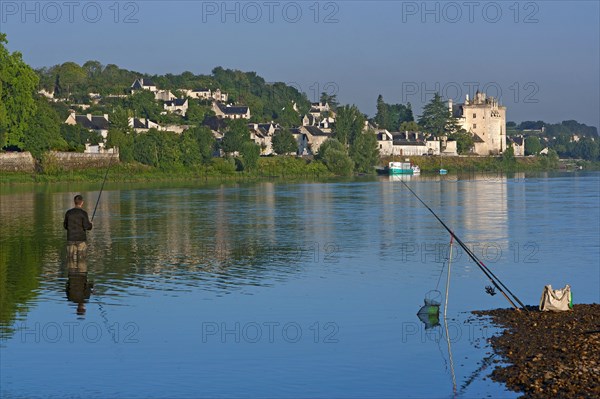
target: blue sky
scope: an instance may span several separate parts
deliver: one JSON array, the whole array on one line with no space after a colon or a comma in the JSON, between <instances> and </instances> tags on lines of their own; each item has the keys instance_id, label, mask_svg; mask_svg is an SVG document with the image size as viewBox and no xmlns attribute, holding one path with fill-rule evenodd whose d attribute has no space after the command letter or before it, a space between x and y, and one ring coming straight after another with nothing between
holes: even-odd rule
<instances>
[{"instance_id":1,"label":"blue sky","mask_svg":"<svg viewBox=\"0 0 600 399\"><path fill-rule=\"evenodd\" d=\"M478 87L501 99L507 107L507 120L542 120L550 122L572 119L596 126L600 126L600 6L598 1L458 1L454 2L390 1L116 1L0 1L0 31L7 34L9 50L22 52L26 62L37 68L70 61L81 63L91 59L150 74L191 72L207 74L216 66L256 72L268 81L283 81L300 88L312 100L323 90L337 94L341 103L355 103L365 113L373 116L378 93L389 103L411 103L416 115L437 90L459 102Z\"/></svg>"}]
</instances>

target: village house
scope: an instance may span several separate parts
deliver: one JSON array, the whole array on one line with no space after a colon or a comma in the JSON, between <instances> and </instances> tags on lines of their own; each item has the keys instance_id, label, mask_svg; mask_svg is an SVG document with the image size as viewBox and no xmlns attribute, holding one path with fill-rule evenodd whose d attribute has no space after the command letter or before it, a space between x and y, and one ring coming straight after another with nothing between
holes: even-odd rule
<instances>
[{"instance_id":1,"label":"village house","mask_svg":"<svg viewBox=\"0 0 600 399\"><path fill-rule=\"evenodd\" d=\"M303 116L301 122L303 126L315 126L327 133L331 132L335 122L335 118L330 116L322 116L320 115L316 117L310 113Z\"/></svg>"},{"instance_id":2,"label":"village house","mask_svg":"<svg viewBox=\"0 0 600 399\"><path fill-rule=\"evenodd\" d=\"M473 152L479 155L496 155L500 154L507 148L506 137L506 107L499 105L498 100L491 96L487 97L485 93L477 91L472 101L467 94L464 104L453 104L451 99L448 103L449 109L462 128L473 135L475 141L474 145Z\"/></svg>"},{"instance_id":3,"label":"village house","mask_svg":"<svg viewBox=\"0 0 600 399\"><path fill-rule=\"evenodd\" d=\"M184 95L185 96L194 99L198 99L207 100L212 98L212 93L210 89L201 88L196 90L184 89L182 91Z\"/></svg>"},{"instance_id":4,"label":"village house","mask_svg":"<svg viewBox=\"0 0 600 399\"><path fill-rule=\"evenodd\" d=\"M298 153L302 155L313 155L317 154L321 145L328 139L333 137L333 133L324 131L315 126L303 126L291 130L299 145Z\"/></svg>"},{"instance_id":5,"label":"village house","mask_svg":"<svg viewBox=\"0 0 600 399\"><path fill-rule=\"evenodd\" d=\"M133 92L137 90L148 90L152 92L156 92L157 90L157 86L149 79L139 78L134 81L134 82L131 86L132 93Z\"/></svg>"},{"instance_id":6,"label":"village house","mask_svg":"<svg viewBox=\"0 0 600 399\"><path fill-rule=\"evenodd\" d=\"M228 94L223 92L222 93L220 89L216 89L212 94L212 98L216 101L226 103L228 100Z\"/></svg>"},{"instance_id":7,"label":"village house","mask_svg":"<svg viewBox=\"0 0 600 399\"><path fill-rule=\"evenodd\" d=\"M272 139L275 133L281 129L278 125L276 125L272 123L265 123L261 124L255 123L249 123L248 125L250 134L250 138L257 144L261 147L261 155L271 155L273 152L272 143Z\"/></svg>"},{"instance_id":8,"label":"village house","mask_svg":"<svg viewBox=\"0 0 600 399\"><path fill-rule=\"evenodd\" d=\"M298 147L297 154L304 156L307 156L311 154L308 139L307 133L302 132L300 128L291 128L290 131L298 143Z\"/></svg>"},{"instance_id":9,"label":"village house","mask_svg":"<svg viewBox=\"0 0 600 399\"><path fill-rule=\"evenodd\" d=\"M385 129L377 129L375 132L379 147L380 156L412 156L435 155L440 155L441 147L441 141L430 135L420 132L390 132Z\"/></svg>"},{"instance_id":10,"label":"village house","mask_svg":"<svg viewBox=\"0 0 600 399\"><path fill-rule=\"evenodd\" d=\"M106 139L108 135L109 125L109 119L108 114L101 115L94 115L90 114L84 115L78 115L74 112L71 112L67 118L64 123L70 125L78 125L83 127L89 130L100 134L103 139Z\"/></svg>"},{"instance_id":11,"label":"village house","mask_svg":"<svg viewBox=\"0 0 600 399\"><path fill-rule=\"evenodd\" d=\"M511 144L514 151L514 156L518 157L522 157L525 156L525 141L524 136L520 135L520 136L509 137L508 140L510 146Z\"/></svg>"},{"instance_id":12,"label":"village house","mask_svg":"<svg viewBox=\"0 0 600 399\"><path fill-rule=\"evenodd\" d=\"M218 117L222 118L237 119L250 119L251 116L249 107L245 106L239 106L225 105L215 102L212 107L212 109Z\"/></svg>"},{"instance_id":13,"label":"village house","mask_svg":"<svg viewBox=\"0 0 600 399\"><path fill-rule=\"evenodd\" d=\"M177 99L166 101L164 102L163 107L166 112L169 112L184 116L186 115L189 103L187 98L185 99Z\"/></svg>"},{"instance_id":14,"label":"village house","mask_svg":"<svg viewBox=\"0 0 600 399\"><path fill-rule=\"evenodd\" d=\"M154 99L158 101L171 101L177 99L177 97L169 90L159 90L155 92L154 93Z\"/></svg>"},{"instance_id":15,"label":"village house","mask_svg":"<svg viewBox=\"0 0 600 399\"><path fill-rule=\"evenodd\" d=\"M137 133L144 133L151 129L155 129L160 131L165 129L157 123L150 120L146 118L139 118L129 117L128 120L129 127L130 127Z\"/></svg>"},{"instance_id":16,"label":"village house","mask_svg":"<svg viewBox=\"0 0 600 399\"><path fill-rule=\"evenodd\" d=\"M102 96L99 94L101 93L93 93L91 92L87 94L93 104L99 104L102 99Z\"/></svg>"},{"instance_id":17,"label":"village house","mask_svg":"<svg viewBox=\"0 0 600 399\"><path fill-rule=\"evenodd\" d=\"M44 89L40 90L39 89L38 93L46 98L51 100L54 99L54 92L49 92Z\"/></svg>"},{"instance_id":18,"label":"village house","mask_svg":"<svg viewBox=\"0 0 600 399\"><path fill-rule=\"evenodd\" d=\"M441 151L440 155L445 156L458 156L458 150L457 141L455 140L448 140L446 136L441 136L440 139L440 143Z\"/></svg>"},{"instance_id":19,"label":"village house","mask_svg":"<svg viewBox=\"0 0 600 399\"><path fill-rule=\"evenodd\" d=\"M212 100L220 102L227 102L228 98L228 94L223 92L219 89L212 91L209 89L203 88L194 90L186 89L181 90L185 96L189 97L193 99Z\"/></svg>"}]
</instances>

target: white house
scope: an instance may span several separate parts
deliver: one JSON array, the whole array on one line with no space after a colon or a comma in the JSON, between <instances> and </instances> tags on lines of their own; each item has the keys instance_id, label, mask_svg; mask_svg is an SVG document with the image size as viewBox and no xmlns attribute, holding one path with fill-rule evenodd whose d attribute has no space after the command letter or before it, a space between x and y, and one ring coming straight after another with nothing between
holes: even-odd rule
<instances>
[{"instance_id":1,"label":"white house","mask_svg":"<svg viewBox=\"0 0 600 399\"><path fill-rule=\"evenodd\" d=\"M216 115L217 116L222 118L237 119L250 119L251 116L249 106L238 106L226 105L226 106L216 102L214 102L212 108Z\"/></svg>"},{"instance_id":2,"label":"white house","mask_svg":"<svg viewBox=\"0 0 600 399\"><path fill-rule=\"evenodd\" d=\"M164 130L162 126L157 123L150 120L146 118L139 118L129 117L128 120L129 127L130 127L137 133L141 133L146 132L150 129Z\"/></svg>"},{"instance_id":3,"label":"white house","mask_svg":"<svg viewBox=\"0 0 600 399\"><path fill-rule=\"evenodd\" d=\"M514 156L522 157L525 156L525 141L524 136L520 135L521 136L510 137L508 138L508 142L512 145L514 152Z\"/></svg>"},{"instance_id":4,"label":"white house","mask_svg":"<svg viewBox=\"0 0 600 399\"><path fill-rule=\"evenodd\" d=\"M205 100L212 99L219 102L227 102L228 98L228 94L223 92L219 88L213 91L205 88L195 89L196 90L184 89L182 90L185 96L195 99L201 99Z\"/></svg>"},{"instance_id":5,"label":"white house","mask_svg":"<svg viewBox=\"0 0 600 399\"><path fill-rule=\"evenodd\" d=\"M97 132L101 135L103 139L107 138L109 127L109 121L108 114L103 114L102 116L89 114L85 115L76 115L75 112L71 112L67 118L64 123L71 125L78 125L83 127L91 131Z\"/></svg>"},{"instance_id":6,"label":"white house","mask_svg":"<svg viewBox=\"0 0 600 399\"><path fill-rule=\"evenodd\" d=\"M164 102L163 107L165 111L175 113L182 116L186 115L189 103L187 98L185 99L176 99Z\"/></svg>"},{"instance_id":7,"label":"white house","mask_svg":"<svg viewBox=\"0 0 600 399\"><path fill-rule=\"evenodd\" d=\"M212 93L210 89L201 88L199 89L194 90L186 89L182 90L183 94L187 97L194 99L201 99L205 100L213 98L212 97Z\"/></svg>"},{"instance_id":8,"label":"white house","mask_svg":"<svg viewBox=\"0 0 600 399\"><path fill-rule=\"evenodd\" d=\"M177 97L169 90L159 90L154 92L154 96L155 100L160 101L171 101L176 99Z\"/></svg>"},{"instance_id":9,"label":"white house","mask_svg":"<svg viewBox=\"0 0 600 399\"><path fill-rule=\"evenodd\" d=\"M269 155L273 153L272 143L272 139L274 135L280 128L279 126L272 123L261 124L255 123L249 123L248 125L250 133L250 138L257 144L261 147L261 155Z\"/></svg>"},{"instance_id":10,"label":"white house","mask_svg":"<svg viewBox=\"0 0 600 399\"><path fill-rule=\"evenodd\" d=\"M333 133L324 131L316 126L303 126L291 130L299 145L298 153L302 155L312 155L317 154L321 145L328 139L333 137Z\"/></svg>"},{"instance_id":11,"label":"white house","mask_svg":"<svg viewBox=\"0 0 600 399\"><path fill-rule=\"evenodd\" d=\"M434 155L439 155L441 148L441 141L432 136L421 132L390 132L385 129L379 129L375 131L381 156L411 156Z\"/></svg>"},{"instance_id":12,"label":"white house","mask_svg":"<svg viewBox=\"0 0 600 399\"><path fill-rule=\"evenodd\" d=\"M156 92L157 91L157 87L156 86L150 79L139 78L134 81L135 82L131 85L131 89L132 91L139 90L148 90L152 92Z\"/></svg>"}]
</instances>

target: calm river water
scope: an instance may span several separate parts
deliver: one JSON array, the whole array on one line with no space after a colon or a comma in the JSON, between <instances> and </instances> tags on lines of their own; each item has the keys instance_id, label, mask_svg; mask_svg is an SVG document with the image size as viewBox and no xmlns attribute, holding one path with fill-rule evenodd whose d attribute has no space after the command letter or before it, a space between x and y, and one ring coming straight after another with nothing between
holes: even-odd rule
<instances>
[{"instance_id":1,"label":"calm river water","mask_svg":"<svg viewBox=\"0 0 600 399\"><path fill-rule=\"evenodd\" d=\"M447 325L426 325L416 316L426 294L437 287L443 296L445 289L449 235L400 182L383 178L295 183L274 182L107 185L94 220L87 262L67 264L62 216L81 189L91 216L100 185L3 186L0 198L1 235L0 276L0 380L2 397L455 397L517 397L487 377L499 359L492 354L486 339L498 331L485 320L474 319L469 311L509 306L502 295L489 296L484 289L490 283L461 249L453 248ZM544 285L571 285L575 303L600 302L600 229L598 172L499 176L417 177L406 181L524 303L537 306Z\"/></svg>"}]
</instances>

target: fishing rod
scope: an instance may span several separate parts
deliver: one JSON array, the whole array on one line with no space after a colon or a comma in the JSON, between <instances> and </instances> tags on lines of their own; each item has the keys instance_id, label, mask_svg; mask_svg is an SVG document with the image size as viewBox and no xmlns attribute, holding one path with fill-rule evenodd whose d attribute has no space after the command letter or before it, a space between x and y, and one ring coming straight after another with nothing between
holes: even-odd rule
<instances>
[{"instance_id":1,"label":"fishing rod","mask_svg":"<svg viewBox=\"0 0 600 399\"><path fill-rule=\"evenodd\" d=\"M478 258L442 220L404 181L400 181L433 215L451 235L463 249L492 283L503 295L512 306L518 311L521 311L514 302L514 301L510 299L506 293L507 292L520 304L523 309L526 309L525 305L521 302L515 294L511 292L489 268Z\"/></svg>"},{"instance_id":2,"label":"fishing rod","mask_svg":"<svg viewBox=\"0 0 600 399\"><path fill-rule=\"evenodd\" d=\"M112 161L113 157L114 154L112 154L109 159L109 163L107 168L105 174L101 187L101 189L97 199L91 220L93 222L94 217L100 200L107 177Z\"/></svg>"}]
</instances>

